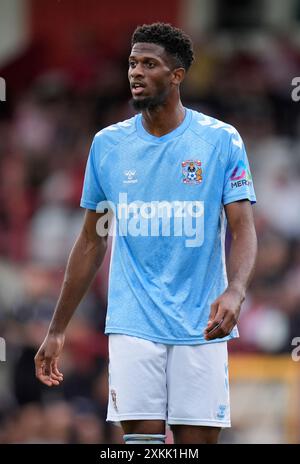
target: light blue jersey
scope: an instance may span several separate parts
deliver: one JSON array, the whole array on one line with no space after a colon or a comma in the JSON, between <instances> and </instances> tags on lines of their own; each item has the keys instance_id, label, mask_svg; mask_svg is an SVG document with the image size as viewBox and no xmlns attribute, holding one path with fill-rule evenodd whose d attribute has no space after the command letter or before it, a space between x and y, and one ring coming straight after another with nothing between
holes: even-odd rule
<instances>
[{"instance_id":1,"label":"light blue jersey","mask_svg":"<svg viewBox=\"0 0 300 464\"><path fill-rule=\"evenodd\" d=\"M110 233L114 235L109 281L108 307L105 334L117 333L130 335L166 344L191 344L208 343L202 335L208 321L211 304L227 287L224 246L226 222L223 205L242 199L256 201L247 157L241 137L232 126L198 112L186 109L185 119L175 130L161 137L152 136L143 127L141 115L103 129L95 136L88 159L81 203L82 207L103 212L108 203L114 213L115 221ZM238 336L236 327L228 337L210 342L223 341ZM99 221L97 231L103 234L103 222Z\"/></svg>"}]
</instances>

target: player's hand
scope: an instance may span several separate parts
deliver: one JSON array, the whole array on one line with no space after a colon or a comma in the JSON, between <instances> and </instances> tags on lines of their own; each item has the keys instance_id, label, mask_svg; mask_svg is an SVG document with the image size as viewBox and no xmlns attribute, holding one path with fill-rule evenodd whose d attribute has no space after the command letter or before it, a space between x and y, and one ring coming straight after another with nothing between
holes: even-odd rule
<instances>
[{"instance_id":1,"label":"player's hand","mask_svg":"<svg viewBox=\"0 0 300 464\"><path fill-rule=\"evenodd\" d=\"M38 351L34 359L35 363L35 370L36 376L41 382L50 387L54 385L54 386L58 386L63 380L63 374L59 371L58 366L58 360L63 347L65 338L64 334L48 334L45 339Z\"/></svg>"},{"instance_id":2,"label":"player's hand","mask_svg":"<svg viewBox=\"0 0 300 464\"><path fill-rule=\"evenodd\" d=\"M225 292L218 297L212 304L208 323L204 333L205 340L211 340L219 338L223 338L230 334L237 322L244 297L238 290L228 288Z\"/></svg>"}]
</instances>

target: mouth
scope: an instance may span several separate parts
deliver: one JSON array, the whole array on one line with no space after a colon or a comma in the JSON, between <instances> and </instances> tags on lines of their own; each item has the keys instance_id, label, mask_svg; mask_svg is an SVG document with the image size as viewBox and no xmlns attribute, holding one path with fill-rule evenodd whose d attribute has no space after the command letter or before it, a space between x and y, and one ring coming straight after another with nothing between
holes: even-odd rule
<instances>
[{"instance_id":1,"label":"mouth","mask_svg":"<svg viewBox=\"0 0 300 464\"><path fill-rule=\"evenodd\" d=\"M131 89L133 96L137 96L140 95L144 92L145 86L143 83L136 82L131 84Z\"/></svg>"}]
</instances>

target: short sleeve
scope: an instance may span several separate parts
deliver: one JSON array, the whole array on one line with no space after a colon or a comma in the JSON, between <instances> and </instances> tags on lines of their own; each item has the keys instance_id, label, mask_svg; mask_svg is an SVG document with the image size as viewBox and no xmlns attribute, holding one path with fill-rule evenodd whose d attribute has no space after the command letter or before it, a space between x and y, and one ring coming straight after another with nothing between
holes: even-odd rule
<instances>
[{"instance_id":1,"label":"short sleeve","mask_svg":"<svg viewBox=\"0 0 300 464\"><path fill-rule=\"evenodd\" d=\"M228 160L226 165L223 189L223 196L222 200L224 205L239 200L247 199L253 203L257 202L253 185L253 181L245 148L244 143L237 131L231 138L230 143Z\"/></svg>"},{"instance_id":2,"label":"short sleeve","mask_svg":"<svg viewBox=\"0 0 300 464\"><path fill-rule=\"evenodd\" d=\"M90 150L86 167L83 186L82 195L81 199L80 206L89 209L96 210L99 202L107 200L100 184L99 173L99 158L97 161L96 143L94 139Z\"/></svg>"}]
</instances>

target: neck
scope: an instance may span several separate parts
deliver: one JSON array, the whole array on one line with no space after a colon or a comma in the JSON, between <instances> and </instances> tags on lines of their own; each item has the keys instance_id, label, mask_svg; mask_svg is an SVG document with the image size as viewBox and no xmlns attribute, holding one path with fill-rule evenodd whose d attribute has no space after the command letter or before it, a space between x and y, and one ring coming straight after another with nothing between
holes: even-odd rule
<instances>
[{"instance_id":1,"label":"neck","mask_svg":"<svg viewBox=\"0 0 300 464\"><path fill-rule=\"evenodd\" d=\"M155 136L160 137L170 132L178 127L182 122L185 116L185 110L179 97L178 100L174 106L174 102L168 102L152 110L143 110L142 113L143 120L143 124L146 130L150 133Z\"/></svg>"}]
</instances>

